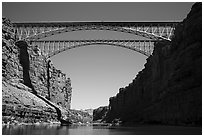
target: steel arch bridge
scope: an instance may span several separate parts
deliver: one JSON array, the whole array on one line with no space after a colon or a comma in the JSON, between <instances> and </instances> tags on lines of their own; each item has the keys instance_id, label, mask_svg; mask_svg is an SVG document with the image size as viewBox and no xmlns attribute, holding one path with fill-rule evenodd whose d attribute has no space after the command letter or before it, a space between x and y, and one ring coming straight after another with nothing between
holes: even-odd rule
<instances>
[{"instance_id":1,"label":"steel arch bridge","mask_svg":"<svg viewBox=\"0 0 204 137\"><path fill-rule=\"evenodd\" d=\"M170 22L19 22L13 23L13 30L9 30L9 27L7 27L3 24L2 28L11 32L15 37L16 41L21 41L21 40L29 42L33 48L37 46L39 50L40 48L40 53L46 55L48 58L69 49L89 45L109 45L122 47L130 49L138 52L149 57L152 53L154 48L154 42L162 40L171 41L172 35L173 37L175 27L180 22L174 22L168 21ZM146 38L148 40L50 40L46 41L41 39L62 33L77 31L82 31L85 30L101 30L116 31L126 33L128 33Z\"/></svg>"},{"instance_id":2,"label":"steel arch bridge","mask_svg":"<svg viewBox=\"0 0 204 137\"><path fill-rule=\"evenodd\" d=\"M106 30L115 31L134 34L140 36L153 40L162 40L164 39L170 41L174 31L175 27L178 22L35 22L19 23L21 22L17 23L13 23L14 25L15 32L18 40L22 40L26 39L29 40L33 40L33 41L61 33L83 30Z\"/></svg>"},{"instance_id":3,"label":"steel arch bridge","mask_svg":"<svg viewBox=\"0 0 204 137\"><path fill-rule=\"evenodd\" d=\"M90 45L97 45L101 46L105 45L109 45L126 48L131 50L136 51L144 55L149 56L152 54L154 47L154 42L155 44L156 40L40 40L38 41L31 41L31 46L36 49L37 49L39 53L44 55L48 58L49 58L57 54L72 48L80 47Z\"/></svg>"}]
</instances>

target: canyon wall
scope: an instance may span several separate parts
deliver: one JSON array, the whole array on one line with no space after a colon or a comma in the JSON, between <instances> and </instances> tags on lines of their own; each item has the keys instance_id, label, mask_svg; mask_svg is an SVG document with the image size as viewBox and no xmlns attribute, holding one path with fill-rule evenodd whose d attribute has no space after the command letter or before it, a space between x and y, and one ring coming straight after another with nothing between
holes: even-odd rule
<instances>
[{"instance_id":1,"label":"canyon wall","mask_svg":"<svg viewBox=\"0 0 204 137\"><path fill-rule=\"evenodd\" d=\"M68 109L70 109L71 99L72 88L71 87L71 82L70 78L66 78L66 75L59 70L55 68L53 64L50 61L49 66L50 64L49 71L49 77L50 85L49 89L50 93L50 100L55 103Z\"/></svg>"},{"instance_id":2,"label":"canyon wall","mask_svg":"<svg viewBox=\"0 0 204 137\"><path fill-rule=\"evenodd\" d=\"M65 110L69 110L71 101L71 93L72 91L70 78L66 78L66 75L52 65L48 70L48 64L46 59L41 53L37 47L31 47L24 41L20 41L15 44L15 38L14 31L12 27L12 23L8 19L4 18L2 20L3 27L2 25L2 106L3 122L12 120L10 118L16 119L11 121L31 122L36 121L47 121L48 119L57 120L57 114L56 109L44 102L39 98L32 94L33 93L41 96L48 99L61 107ZM50 73L48 76L48 72Z\"/></svg>"},{"instance_id":3,"label":"canyon wall","mask_svg":"<svg viewBox=\"0 0 204 137\"><path fill-rule=\"evenodd\" d=\"M102 122L104 118L105 117L107 112L108 112L108 106L102 106L98 108L93 110L93 121L97 121Z\"/></svg>"},{"instance_id":4,"label":"canyon wall","mask_svg":"<svg viewBox=\"0 0 204 137\"><path fill-rule=\"evenodd\" d=\"M162 124L185 125L202 125L202 3L195 3L192 8L186 19L179 23L175 30L174 34L175 34L171 42L160 41L155 44L153 55L148 58L145 67L127 87L120 89L117 95L109 99L109 110L105 118L107 122L110 122L117 118L124 123L158 123Z\"/></svg>"}]
</instances>

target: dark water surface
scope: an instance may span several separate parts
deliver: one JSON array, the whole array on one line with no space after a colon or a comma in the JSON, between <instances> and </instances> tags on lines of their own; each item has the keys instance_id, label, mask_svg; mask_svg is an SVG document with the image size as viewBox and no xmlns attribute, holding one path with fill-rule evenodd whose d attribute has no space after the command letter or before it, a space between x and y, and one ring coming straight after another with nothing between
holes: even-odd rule
<instances>
[{"instance_id":1,"label":"dark water surface","mask_svg":"<svg viewBox=\"0 0 204 137\"><path fill-rule=\"evenodd\" d=\"M169 126L146 126L126 127L120 127L100 126L82 126L74 125L70 126L50 125L16 125L12 126L2 126L2 134L5 135L192 135L201 134L202 128L200 127L189 127Z\"/></svg>"}]
</instances>

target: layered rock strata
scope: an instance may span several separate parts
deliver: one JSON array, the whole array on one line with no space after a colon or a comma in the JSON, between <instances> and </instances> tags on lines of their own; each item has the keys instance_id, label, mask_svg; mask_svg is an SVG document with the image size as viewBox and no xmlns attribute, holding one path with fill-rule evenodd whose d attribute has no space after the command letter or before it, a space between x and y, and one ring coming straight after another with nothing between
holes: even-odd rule
<instances>
[{"instance_id":1,"label":"layered rock strata","mask_svg":"<svg viewBox=\"0 0 204 137\"><path fill-rule=\"evenodd\" d=\"M48 77L47 62L46 58L40 52L37 47L29 47L25 41L20 41L15 44L15 38L14 31L12 27L12 23L7 19L3 17L2 34L2 97L2 104L3 108L2 110L3 118L3 122L8 123L6 122L20 121L25 122L44 121L50 121L58 119L59 109L63 114L62 118L66 118L68 114L68 110L70 109L71 97L71 93L72 91L71 86L71 82L70 78L66 78L66 75L61 72L57 72L57 76L50 75L50 79L48 82ZM49 90L48 86L52 80L56 83L49 86L52 87L57 87L53 90ZM50 102L47 98L54 93L55 97L50 98ZM54 71L58 70L52 65L52 70ZM50 72L52 75L52 71Z\"/></svg>"}]
</instances>

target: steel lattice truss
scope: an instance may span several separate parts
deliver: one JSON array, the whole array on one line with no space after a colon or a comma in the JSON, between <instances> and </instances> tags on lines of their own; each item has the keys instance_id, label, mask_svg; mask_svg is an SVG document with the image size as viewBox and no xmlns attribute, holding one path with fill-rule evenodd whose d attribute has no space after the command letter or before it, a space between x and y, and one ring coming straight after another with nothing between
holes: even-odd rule
<instances>
[{"instance_id":1,"label":"steel lattice truss","mask_svg":"<svg viewBox=\"0 0 204 137\"><path fill-rule=\"evenodd\" d=\"M149 56L152 54L154 47L154 42L157 42L154 40L44 40L46 41L40 40L42 41L30 41L32 48L37 49L38 49L39 53L44 55L48 58L53 56L66 50L78 47L90 45L96 45L100 46L109 45L121 47L130 49L138 52L147 56Z\"/></svg>"},{"instance_id":2,"label":"steel lattice truss","mask_svg":"<svg viewBox=\"0 0 204 137\"><path fill-rule=\"evenodd\" d=\"M18 40L29 40L33 41L47 37L61 33L76 31L83 30L105 30L116 31L134 34L136 35L145 37L152 40L159 40L164 39L170 41L173 35L175 27L178 22L39 22L35 23L29 22L31 23L13 23L17 39Z\"/></svg>"}]
</instances>

